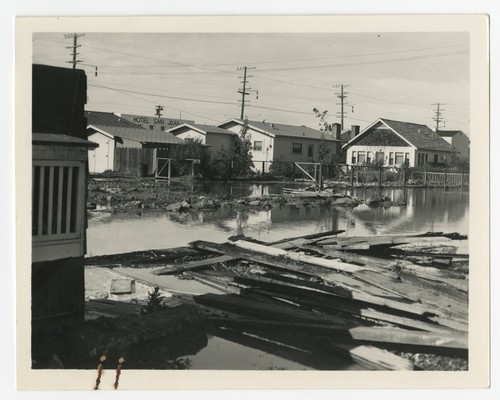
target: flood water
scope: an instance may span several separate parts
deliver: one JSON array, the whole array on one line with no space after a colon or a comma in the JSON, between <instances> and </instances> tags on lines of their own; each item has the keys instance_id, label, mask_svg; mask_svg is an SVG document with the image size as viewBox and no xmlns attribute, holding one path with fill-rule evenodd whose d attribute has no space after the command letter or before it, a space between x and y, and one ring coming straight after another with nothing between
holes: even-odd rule
<instances>
[{"instance_id":1,"label":"flood water","mask_svg":"<svg viewBox=\"0 0 500 400\"><path fill-rule=\"evenodd\" d=\"M332 230L345 230L344 235L369 235L398 234L433 231L468 233L469 221L469 192L459 189L427 188L408 189L383 189L381 194L396 202L404 199L407 205L403 207L370 208L364 204L354 208L302 206L290 205L276 206L268 211L238 211L231 209L221 209L187 214L148 212L133 214L113 214L101 212L90 213L88 224L88 255L100 255L150 249L158 249L184 246L195 240L225 242L229 236L241 234L265 241L271 241L289 237ZM278 369L292 370L311 369L325 369L321 359L298 354L293 348L278 355L265 351L267 347L252 337L228 338L212 336L208 340L208 345L195 355L183 357L190 369L261 370ZM227 195L238 197L280 193L282 185L234 184L209 184L195 185L189 189L193 193ZM348 194L363 199L381 195L377 189L341 189ZM357 364L344 364L334 361L334 365L328 363L328 369L359 369Z\"/></svg>"},{"instance_id":2,"label":"flood water","mask_svg":"<svg viewBox=\"0 0 500 400\"><path fill-rule=\"evenodd\" d=\"M264 241L271 241L283 238L331 230L345 230L344 235L367 235L398 234L433 231L438 232L458 232L467 235L469 214L469 192L458 189L428 188L411 188L409 189L382 189L382 195L390 197L392 201L406 200L406 207L393 206L384 208L371 208L366 205L361 205L356 208L301 206L287 204L275 207L268 211L239 211L224 208L187 214L175 213L153 212L114 214L103 212L94 212L89 215L87 238L87 255L91 256L149 249L158 249L184 246L195 240L207 240L217 242L225 242L229 236L241 234ZM281 193L281 185L239 184L233 186L221 184L211 185L200 185L193 188L193 193L224 193L231 192L234 197L251 195ZM348 194L363 199L375 196L378 190L365 188L343 190Z\"/></svg>"}]
</instances>

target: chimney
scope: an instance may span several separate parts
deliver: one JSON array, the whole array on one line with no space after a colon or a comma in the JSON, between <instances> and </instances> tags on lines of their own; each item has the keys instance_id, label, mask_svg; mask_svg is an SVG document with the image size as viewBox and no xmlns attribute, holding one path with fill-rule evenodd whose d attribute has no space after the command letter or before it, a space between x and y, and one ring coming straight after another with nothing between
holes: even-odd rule
<instances>
[{"instance_id":1,"label":"chimney","mask_svg":"<svg viewBox=\"0 0 500 400\"><path fill-rule=\"evenodd\" d=\"M353 135L352 137L353 137L357 136L360 132L360 126L358 125L352 125L351 127L351 131Z\"/></svg>"},{"instance_id":2,"label":"chimney","mask_svg":"<svg viewBox=\"0 0 500 400\"><path fill-rule=\"evenodd\" d=\"M332 126L332 134L336 140L337 139L340 140L341 138L341 125L338 123L333 123Z\"/></svg>"}]
</instances>

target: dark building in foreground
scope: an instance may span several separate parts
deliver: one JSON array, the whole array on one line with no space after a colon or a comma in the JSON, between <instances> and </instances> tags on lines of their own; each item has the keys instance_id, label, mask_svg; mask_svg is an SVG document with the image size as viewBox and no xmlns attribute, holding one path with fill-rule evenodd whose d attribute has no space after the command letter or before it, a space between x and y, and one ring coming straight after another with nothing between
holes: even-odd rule
<instances>
[{"instance_id":1,"label":"dark building in foreground","mask_svg":"<svg viewBox=\"0 0 500 400\"><path fill-rule=\"evenodd\" d=\"M32 86L32 288L32 321L57 317L83 317L84 309L84 266L83 259L86 249L86 203L88 162L87 158L88 150L98 146L86 140L84 106L86 102L86 76L84 71L40 65L33 65Z\"/></svg>"}]
</instances>

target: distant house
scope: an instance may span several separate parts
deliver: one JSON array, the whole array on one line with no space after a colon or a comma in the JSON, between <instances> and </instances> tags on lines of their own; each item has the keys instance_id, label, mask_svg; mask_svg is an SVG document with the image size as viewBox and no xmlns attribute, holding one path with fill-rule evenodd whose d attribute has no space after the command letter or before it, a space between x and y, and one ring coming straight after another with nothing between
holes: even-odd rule
<instances>
[{"instance_id":1,"label":"distant house","mask_svg":"<svg viewBox=\"0 0 500 400\"><path fill-rule=\"evenodd\" d=\"M87 152L98 145L86 140L84 108L87 96L87 80L84 70L54 67L43 65L33 65L32 70L32 252L31 290L32 294L32 305L31 309L33 321L51 318L83 318L85 299L84 272L84 257L86 249L86 228ZM29 285L29 281L22 284Z\"/></svg>"},{"instance_id":2,"label":"distant house","mask_svg":"<svg viewBox=\"0 0 500 400\"><path fill-rule=\"evenodd\" d=\"M379 118L343 146L346 150L347 158L347 164L353 165L374 163L386 166L399 166L406 163L410 166L423 166L427 164L440 164L448 162L450 157L456 150L439 135L425 125Z\"/></svg>"},{"instance_id":3,"label":"distant house","mask_svg":"<svg viewBox=\"0 0 500 400\"><path fill-rule=\"evenodd\" d=\"M115 171L119 169L115 157L116 149L123 148L167 148L172 145L183 144L182 140L167 132L148 130L125 119L113 113L108 112L86 111L87 123L87 136L89 140L100 145L96 150L89 150L89 171L92 173L100 173L107 170L111 171ZM148 164L149 173L155 165L152 159L145 163ZM138 160L139 163L145 160Z\"/></svg>"},{"instance_id":4,"label":"distant house","mask_svg":"<svg viewBox=\"0 0 500 400\"><path fill-rule=\"evenodd\" d=\"M276 161L291 162L319 162L319 156L320 144L323 137L325 146L330 150L329 157L333 157L339 153L340 147L340 139L331 134L327 134L323 135L321 131L304 126L289 125L285 124L256 121L248 121L248 132L250 136L252 144L252 158L256 170L263 172L268 172L271 163ZM239 134L244 123L241 119L231 119L216 125L219 127L234 133Z\"/></svg>"},{"instance_id":5,"label":"distant house","mask_svg":"<svg viewBox=\"0 0 500 400\"><path fill-rule=\"evenodd\" d=\"M225 151L230 152L234 142L238 137L237 133L216 126L191 123L185 123L170 129L167 131L182 140L191 139L198 140L204 145L208 146L209 151L212 158L216 159L221 148Z\"/></svg>"},{"instance_id":6,"label":"distant house","mask_svg":"<svg viewBox=\"0 0 500 400\"><path fill-rule=\"evenodd\" d=\"M463 159L470 159L470 140L466 134L462 131L458 130L439 130L437 133L446 141L457 150L457 156Z\"/></svg>"}]
</instances>

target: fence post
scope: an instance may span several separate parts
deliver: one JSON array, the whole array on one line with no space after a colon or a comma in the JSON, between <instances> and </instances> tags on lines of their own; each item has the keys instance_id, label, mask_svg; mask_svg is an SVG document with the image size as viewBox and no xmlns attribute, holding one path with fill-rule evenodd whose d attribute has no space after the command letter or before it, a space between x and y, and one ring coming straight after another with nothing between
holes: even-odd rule
<instances>
[{"instance_id":1,"label":"fence post","mask_svg":"<svg viewBox=\"0 0 500 400\"><path fill-rule=\"evenodd\" d=\"M424 175L423 184L425 188L427 185L427 170L424 170Z\"/></svg>"},{"instance_id":2,"label":"fence post","mask_svg":"<svg viewBox=\"0 0 500 400\"><path fill-rule=\"evenodd\" d=\"M444 174L444 187L446 190L447 184L447 171L445 171Z\"/></svg>"},{"instance_id":3,"label":"fence post","mask_svg":"<svg viewBox=\"0 0 500 400\"><path fill-rule=\"evenodd\" d=\"M404 167L402 170L402 180L403 182L402 181L403 189L406 185L406 170Z\"/></svg>"},{"instance_id":4,"label":"fence post","mask_svg":"<svg viewBox=\"0 0 500 400\"><path fill-rule=\"evenodd\" d=\"M292 162L292 181L296 180L295 179L295 172L296 166L294 162Z\"/></svg>"},{"instance_id":5,"label":"fence post","mask_svg":"<svg viewBox=\"0 0 500 400\"><path fill-rule=\"evenodd\" d=\"M262 161L262 175L264 175L265 169L265 161Z\"/></svg>"},{"instance_id":6,"label":"fence post","mask_svg":"<svg viewBox=\"0 0 500 400\"><path fill-rule=\"evenodd\" d=\"M168 159L168 180L170 183L171 175L171 159Z\"/></svg>"},{"instance_id":7,"label":"fence post","mask_svg":"<svg viewBox=\"0 0 500 400\"><path fill-rule=\"evenodd\" d=\"M354 183L354 168L356 167L352 166L351 165L350 176L350 186L352 187Z\"/></svg>"},{"instance_id":8,"label":"fence post","mask_svg":"<svg viewBox=\"0 0 500 400\"><path fill-rule=\"evenodd\" d=\"M379 179L379 188L382 188L382 166L379 166L379 175L378 173L379 177L378 177Z\"/></svg>"},{"instance_id":9,"label":"fence post","mask_svg":"<svg viewBox=\"0 0 500 400\"><path fill-rule=\"evenodd\" d=\"M461 172L461 176L460 185L462 188L464 185L464 172Z\"/></svg>"},{"instance_id":10,"label":"fence post","mask_svg":"<svg viewBox=\"0 0 500 400\"><path fill-rule=\"evenodd\" d=\"M360 167L356 166L356 184L359 184L359 168Z\"/></svg>"}]
</instances>

